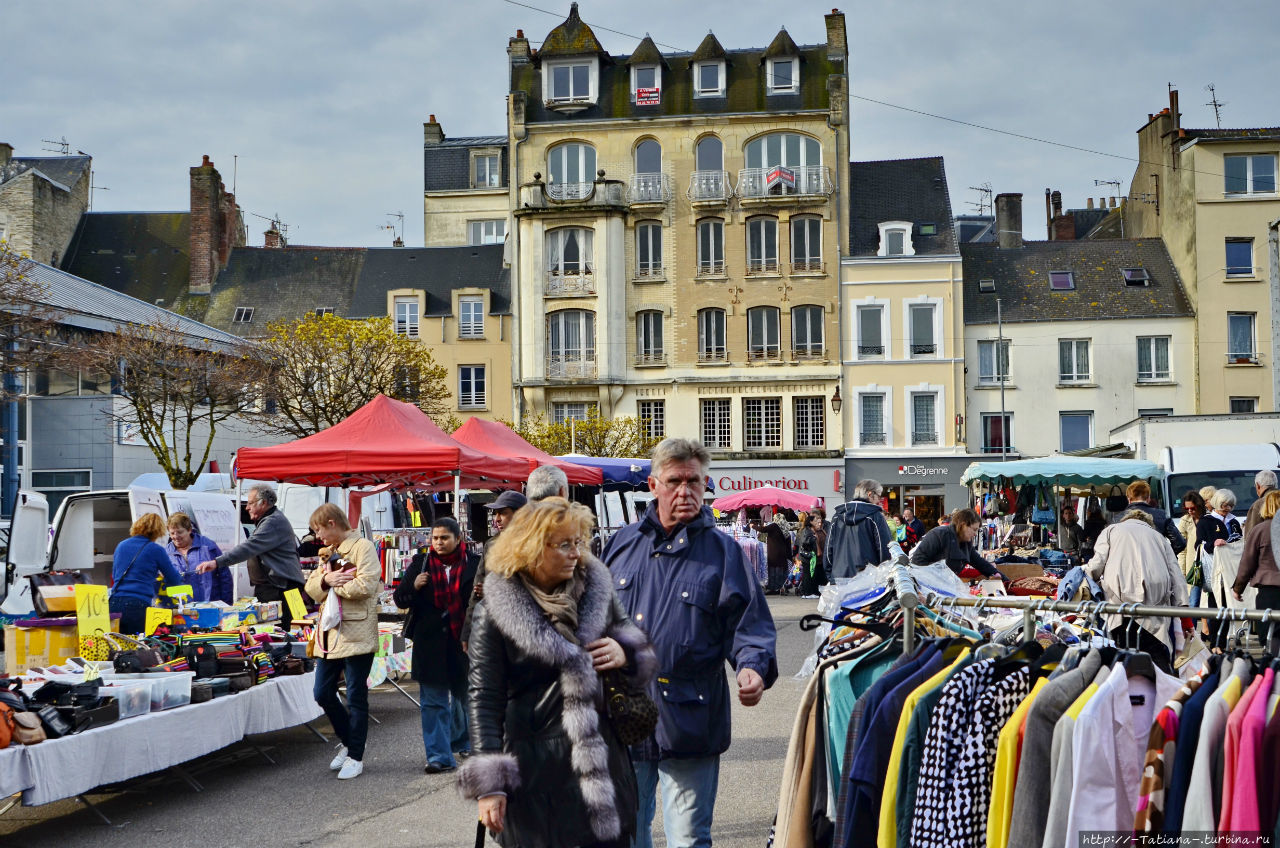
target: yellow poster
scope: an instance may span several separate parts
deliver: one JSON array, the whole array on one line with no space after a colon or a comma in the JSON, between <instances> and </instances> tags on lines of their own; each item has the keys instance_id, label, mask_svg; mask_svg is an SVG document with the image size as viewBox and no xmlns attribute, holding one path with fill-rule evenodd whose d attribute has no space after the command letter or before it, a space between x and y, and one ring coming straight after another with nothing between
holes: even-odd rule
<instances>
[{"instance_id":1,"label":"yellow poster","mask_svg":"<svg viewBox=\"0 0 1280 848\"><path fill-rule=\"evenodd\" d=\"M82 639L101 633L111 632L108 599L108 586L77 584L75 588L75 595L77 622L77 634Z\"/></svg>"},{"instance_id":2,"label":"yellow poster","mask_svg":"<svg viewBox=\"0 0 1280 848\"><path fill-rule=\"evenodd\" d=\"M290 615L292 619L301 619L307 617L307 611L299 589L291 589L284 592L284 597L288 605Z\"/></svg>"},{"instance_id":3,"label":"yellow poster","mask_svg":"<svg viewBox=\"0 0 1280 848\"><path fill-rule=\"evenodd\" d=\"M173 624L173 611L170 609L158 608L147 608L145 622L145 635L153 635L160 624Z\"/></svg>"}]
</instances>

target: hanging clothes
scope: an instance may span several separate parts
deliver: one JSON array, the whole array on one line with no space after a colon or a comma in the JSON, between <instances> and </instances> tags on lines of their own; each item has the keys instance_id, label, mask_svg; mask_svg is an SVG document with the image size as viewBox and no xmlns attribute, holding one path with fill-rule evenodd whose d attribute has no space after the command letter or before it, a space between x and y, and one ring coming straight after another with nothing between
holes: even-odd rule
<instances>
[{"instance_id":1,"label":"hanging clothes","mask_svg":"<svg viewBox=\"0 0 1280 848\"><path fill-rule=\"evenodd\" d=\"M1143 775L1134 825L1134 832L1152 834L1159 833L1163 825L1166 799L1166 779L1172 770L1182 709L1202 683L1202 678L1193 678L1182 687L1157 715L1151 727L1144 759Z\"/></svg>"},{"instance_id":2,"label":"hanging clothes","mask_svg":"<svg viewBox=\"0 0 1280 848\"><path fill-rule=\"evenodd\" d=\"M1042 691L1048 683L1048 678L1040 678L1035 683L1028 697L1022 701L999 734L992 780L991 799L987 817L987 848L1007 848L1011 822L1013 795L1022 745L1023 731L1028 713Z\"/></svg>"},{"instance_id":3,"label":"hanging clothes","mask_svg":"<svg viewBox=\"0 0 1280 848\"><path fill-rule=\"evenodd\" d=\"M1051 765L1050 803L1045 820L1042 844L1045 848L1055 848L1066 845L1068 822L1072 792L1074 757L1074 734L1080 713L1109 677L1112 670L1106 666L1101 666L1093 680L1067 710L1055 726L1051 749L1050 761Z\"/></svg>"}]
</instances>

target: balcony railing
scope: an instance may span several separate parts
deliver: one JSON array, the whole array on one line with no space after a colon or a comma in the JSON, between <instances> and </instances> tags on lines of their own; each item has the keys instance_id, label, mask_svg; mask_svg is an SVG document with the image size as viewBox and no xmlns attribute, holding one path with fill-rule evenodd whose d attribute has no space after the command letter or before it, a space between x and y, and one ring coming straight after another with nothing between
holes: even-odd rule
<instances>
[{"instance_id":1,"label":"balcony railing","mask_svg":"<svg viewBox=\"0 0 1280 848\"><path fill-rule=\"evenodd\" d=\"M885 350L883 345L860 345L857 347L858 357L863 358L883 357Z\"/></svg>"},{"instance_id":2,"label":"balcony railing","mask_svg":"<svg viewBox=\"0 0 1280 848\"><path fill-rule=\"evenodd\" d=\"M912 437L912 445L926 445L937 444L938 440L936 432L913 432Z\"/></svg>"},{"instance_id":3,"label":"balcony railing","mask_svg":"<svg viewBox=\"0 0 1280 848\"><path fill-rule=\"evenodd\" d=\"M629 204L657 204L666 203L670 198L671 194L669 178L664 174L658 173L638 173L630 176L627 199Z\"/></svg>"},{"instance_id":4,"label":"balcony railing","mask_svg":"<svg viewBox=\"0 0 1280 848\"><path fill-rule=\"evenodd\" d=\"M1257 351L1240 351L1236 352L1228 352L1226 355L1226 360L1228 364L1258 364L1259 358Z\"/></svg>"},{"instance_id":5,"label":"balcony railing","mask_svg":"<svg viewBox=\"0 0 1280 848\"><path fill-rule=\"evenodd\" d=\"M792 354L794 359L799 360L806 360L821 359L825 358L826 352L824 346L817 344L811 344L807 345L799 345L793 348Z\"/></svg>"},{"instance_id":6,"label":"balcony railing","mask_svg":"<svg viewBox=\"0 0 1280 848\"><path fill-rule=\"evenodd\" d=\"M779 262L775 259L748 259L747 264L747 275L753 275L776 274L779 272Z\"/></svg>"},{"instance_id":7,"label":"balcony railing","mask_svg":"<svg viewBox=\"0 0 1280 848\"><path fill-rule=\"evenodd\" d=\"M594 186L594 182L565 182L561 183L546 183L546 195L553 200L561 201L568 200L582 200L588 198L591 194Z\"/></svg>"},{"instance_id":8,"label":"balcony railing","mask_svg":"<svg viewBox=\"0 0 1280 848\"><path fill-rule=\"evenodd\" d=\"M780 359L780 347L777 345L765 345L763 346L753 346L748 348L748 361L757 361L776 360Z\"/></svg>"},{"instance_id":9,"label":"balcony railing","mask_svg":"<svg viewBox=\"0 0 1280 848\"><path fill-rule=\"evenodd\" d=\"M589 354L552 354L548 356L547 365L547 378L594 378L597 373L597 365L594 353Z\"/></svg>"},{"instance_id":10,"label":"balcony railing","mask_svg":"<svg viewBox=\"0 0 1280 848\"><path fill-rule=\"evenodd\" d=\"M692 203L725 203L731 194L730 189L729 174L725 171L695 171L691 175L687 196Z\"/></svg>"},{"instance_id":11,"label":"balcony railing","mask_svg":"<svg viewBox=\"0 0 1280 848\"><path fill-rule=\"evenodd\" d=\"M937 350L936 344L910 344L910 351L912 356L923 356L936 354Z\"/></svg>"},{"instance_id":12,"label":"balcony railing","mask_svg":"<svg viewBox=\"0 0 1280 848\"><path fill-rule=\"evenodd\" d=\"M881 445L886 444L886 436L884 432L862 432L860 435L860 443L863 445Z\"/></svg>"},{"instance_id":13,"label":"balcony railing","mask_svg":"<svg viewBox=\"0 0 1280 848\"><path fill-rule=\"evenodd\" d=\"M651 351L639 353L634 356L634 364L638 366L657 365L662 365L666 364L667 359L664 351Z\"/></svg>"},{"instance_id":14,"label":"balcony railing","mask_svg":"<svg viewBox=\"0 0 1280 848\"><path fill-rule=\"evenodd\" d=\"M724 363L728 362L727 348L723 347L711 347L700 349L698 353L698 363Z\"/></svg>"},{"instance_id":15,"label":"balcony railing","mask_svg":"<svg viewBox=\"0 0 1280 848\"><path fill-rule=\"evenodd\" d=\"M825 263L820 260L803 260L801 261L793 261L790 266L790 273L795 274L818 274L825 273Z\"/></svg>"},{"instance_id":16,"label":"balcony railing","mask_svg":"<svg viewBox=\"0 0 1280 848\"><path fill-rule=\"evenodd\" d=\"M736 193L739 198L746 200L796 197L801 196L829 196L834 189L830 174L830 169L824 166L801 166L786 169L794 178L794 187L785 179L769 184L769 177L774 168L747 168L739 171Z\"/></svg>"},{"instance_id":17,"label":"balcony railing","mask_svg":"<svg viewBox=\"0 0 1280 848\"><path fill-rule=\"evenodd\" d=\"M714 261L700 260L697 267L697 276L713 276L724 275L726 272L726 266L724 260Z\"/></svg>"},{"instance_id":18,"label":"balcony railing","mask_svg":"<svg viewBox=\"0 0 1280 848\"><path fill-rule=\"evenodd\" d=\"M638 282L660 281L665 279L665 270L662 264L639 264L634 273L634 279Z\"/></svg>"},{"instance_id":19,"label":"balcony railing","mask_svg":"<svg viewBox=\"0 0 1280 848\"><path fill-rule=\"evenodd\" d=\"M544 285L544 295L551 297L591 296L596 294L596 284L594 274L590 272L574 274L563 274L548 270Z\"/></svg>"}]
</instances>

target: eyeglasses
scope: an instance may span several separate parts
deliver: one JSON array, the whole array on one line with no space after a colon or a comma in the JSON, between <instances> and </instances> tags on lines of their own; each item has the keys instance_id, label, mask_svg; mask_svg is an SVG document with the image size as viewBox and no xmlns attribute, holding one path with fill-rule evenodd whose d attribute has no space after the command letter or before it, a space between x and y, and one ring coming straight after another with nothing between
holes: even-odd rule
<instances>
[{"instance_id":1,"label":"eyeglasses","mask_svg":"<svg viewBox=\"0 0 1280 848\"><path fill-rule=\"evenodd\" d=\"M674 490L678 490L683 487L691 491L701 491L705 489L706 483L705 479L700 477L682 480L662 480L658 481L665 487Z\"/></svg>"},{"instance_id":2,"label":"eyeglasses","mask_svg":"<svg viewBox=\"0 0 1280 848\"><path fill-rule=\"evenodd\" d=\"M575 539L556 544L548 543L548 547L554 548L567 555L572 550L580 550L586 547L586 541L581 539Z\"/></svg>"}]
</instances>

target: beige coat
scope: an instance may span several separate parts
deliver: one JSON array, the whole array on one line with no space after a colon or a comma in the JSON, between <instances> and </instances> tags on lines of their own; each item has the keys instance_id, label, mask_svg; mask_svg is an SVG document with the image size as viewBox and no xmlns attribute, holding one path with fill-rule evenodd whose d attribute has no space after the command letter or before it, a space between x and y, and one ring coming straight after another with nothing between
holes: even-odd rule
<instances>
[{"instance_id":1,"label":"beige coat","mask_svg":"<svg viewBox=\"0 0 1280 848\"><path fill-rule=\"evenodd\" d=\"M342 623L336 630L329 630L317 638L317 654L329 660L376 652L378 648L378 595L382 587L381 568L373 544L353 530L336 548L337 553L356 565L355 578L346 584L335 588L327 588L321 583L327 566L321 565L312 571L306 582L306 591L317 603L323 603L328 592L333 591L342 601ZM331 549L322 549L321 555L327 557Z\"/></svg>"},{"instance_id":2,"label":"beige coat","mask_svg":"<svg viewBox=\"0 0 1280 848\"><path fill-rule=\"evenodd\" d=\"M1187 606L1189 589L1168 540L1146 522L1138 519L1128 519L1109 526L1102 531L1096 543L1094 556L1085 568L1086 574L1100 584L1109 602L1116 603L1137 603L1159 606ZM1141 617L1135 620L1173 651L1178 650L1169 631L1169 619ZM1120 615L1107 615L1105 626L1110 630L1123 623Z\"/></svg>"},{"instance_id":3,"label":"beige coat","mask_svg":"<svg viewBox=\"0 0 1280 848\"><path fill-rule=\"evenodd\" d=\"M1184 576L1189 574L1191 568L1194 564L1198 549L1196 523L1189 513L1185 513L1179 520L1178 528L1186 541L1186 548L1176 556Z\"/></svg>"}]
</instances>

